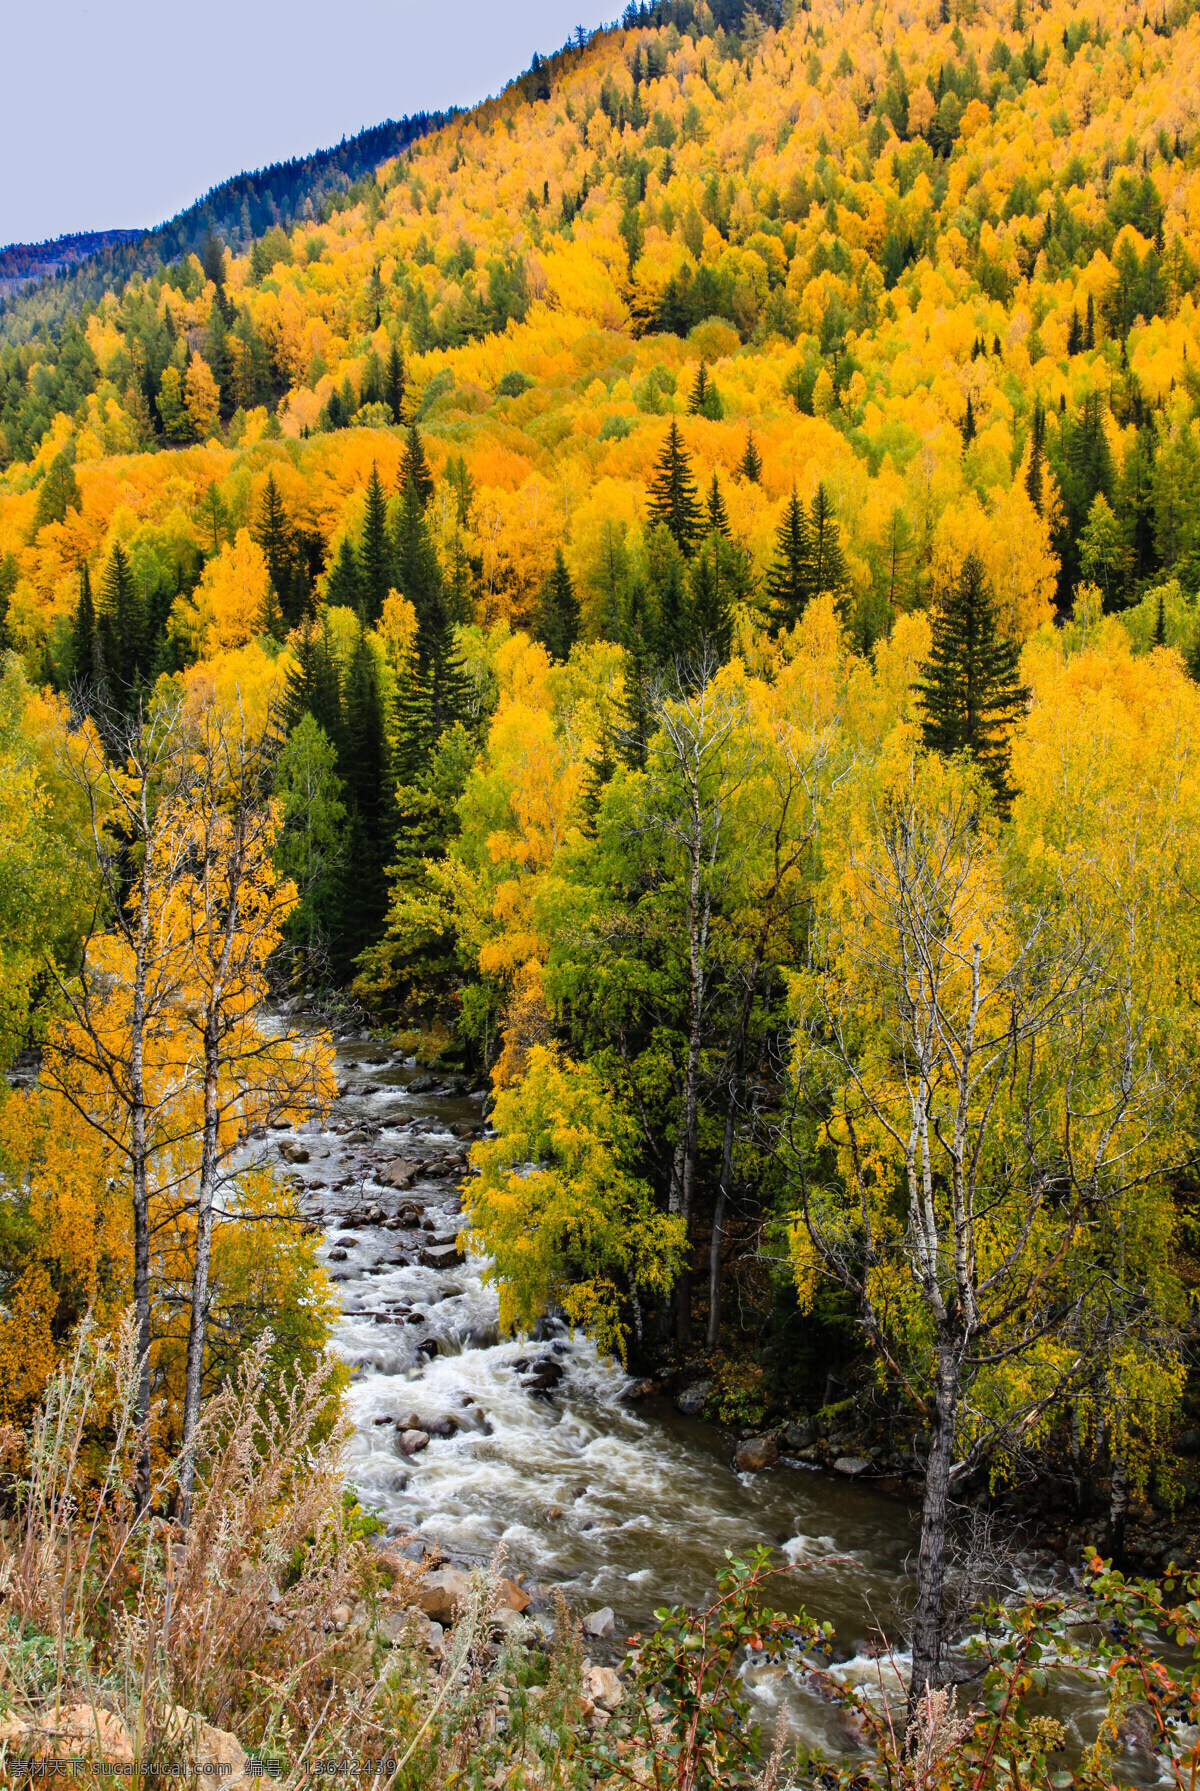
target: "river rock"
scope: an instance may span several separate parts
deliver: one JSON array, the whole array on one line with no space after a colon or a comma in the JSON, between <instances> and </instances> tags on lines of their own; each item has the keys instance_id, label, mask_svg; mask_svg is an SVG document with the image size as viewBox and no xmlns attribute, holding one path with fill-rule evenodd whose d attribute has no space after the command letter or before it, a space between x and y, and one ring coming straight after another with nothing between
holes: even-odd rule
<instances>
[{"instance_id":1,"label":"river rock","mask_svg":"<svg viewBox=\"0 0 1200 1791\"><path fill-rule=\"evenodd\" d=\"M417 1173L417 1166L408 1159L398 1158L377 1166L375 1172L375 1179L385 1185L397 1188L410 1188Z\"/></svg>"},{"instance_id":2,"label":"river rock","mask_svg":"<svg viewBox=\"0 0 1200 1791\"><path fill-rule=\"evenodd\" d=\"M693 1384L685 1389L676 1399L676 1407L684 1416L692 1418L700 1416L713 1390L713 1381L705 1380Z\"/></svg>"},{"instance_id":3,"label":"river rock","mask_svg":"<svg viewBox=\"0 0 1200 1791\"><path fill-rule=\"evenodd\" d=\"M447 1243L434 1243L422 1249L420 1253L420 1265L436 1270L441 1270L458 1266L463 1260L458 1243L456 1241Z\"/></svg>"},{"instance_id":4,"label":"river rock","mask_svg":"<svg viewBox=\"0 0 1200 1791\"><path fill-rule=\"evenodd\" d=\"M871 1464L869 1460L863 1457L855 1456L838 1456L833 1463L833 1471L848 1477L855 1478L869 1471Z\"/></svg>"},{"instance_id":5,"label":"river rock","mask_svg":"<svg viewBox=\"0 0 1200 1791\"><path fill-rule=\"evenodd\" d=\"M652 1379L644 1379L631 1383L620 1396L625 1403L637 1403L645 1399L652 1397L661 1391L660 1384Z\"/></svg>"},{"instance_id":6,"label":"river rock","mask_svg":"<svg viewBox=\"0 0 1200 1791\"><path fill-rule=\"evenodd\" d=\"M583 1681L583 1689L597 1707L609 1713L613 1712L623 1700L623 1689L618 1673L611 1668L592 1666L586 1671Z\"/></svg>"},{"instance_id":7,"label":"river rock","mask_svg":"<svg viewBox=\"0 0 1200 1791\"><path fill-rule=\"evenodd\" d=\"M289 1140L284 1140L279 1147L280 1156L290 1164L299 1165L310 1163L310 1154L307 1149Z\"/></svg>"},{"instance_id":8,"label":"river rock","mask_svg":"<svg viewBox=\"0 0 1200 1791\"><path fill-rule=\"evenodd\" d=\"M417 1594L417 1601L422 1611L429 1617L442 1624L452 1623L470 1594L471 1584L469 1575L459 1569L445 1568L430 1573L425 1578Z\"/></svg>"},{"instance_id":9,"label":"river rock","mask_svg":"<svg viewBox=\"0 0 1200 1791\"><path fill-rule=\"evenodd\" d=\"M499 1581L499 1589L500 1595L507 1607L518 1613L522 1613L529 1607L530 1599L527 1593L513 1581L502 1577Z\"/></svg>"},{"instance_id":10,"label":"river rock","mask_svg":"<svg viewBox=\"0 0 1200 1791\"><path fill-rule=\"evenodd\" d=\"M612 1609L607 1606L592 1612L583 1619L581 1626L584 1633L590 1637L598 1639L611 1635L614 1629L614 1614Z\"/></svg>"},{"instance_id":11,"label":"river rock","mask_svg":"<svg viewBox=\"0 0 1200 1791\"><path fill-rule=\"evenodd\" d=\"M771 1435L761 1435L743 1439L737 1446L735 1464L738 1472L758 1472L774 1465L779 1459L778 1445Z\"/></svg>"},{"instance_id":12,"label":"river rock","mask_svg":"<svg viewBox=\"0 0 1200 1791\"><path fill-rule=\"evenodd\" d=\"M418 1429L404 1431L399 1440L401 1448L406 1455L413 1456L427 1448L430 1440L428 1433Z\"/></svg>"},{"instance_id":13,"label":"river rock","mask_svg":"<svg viewBox=\"0 0 1200 1791\"><path fill-rule=\"evenodd\" d=\"M436 1077L427 1073L422 1073L410 1081L407 1085L407 1092L411 1094L426 1094L434 1092L440 1085Z\"/></svg>"}]
</instances>

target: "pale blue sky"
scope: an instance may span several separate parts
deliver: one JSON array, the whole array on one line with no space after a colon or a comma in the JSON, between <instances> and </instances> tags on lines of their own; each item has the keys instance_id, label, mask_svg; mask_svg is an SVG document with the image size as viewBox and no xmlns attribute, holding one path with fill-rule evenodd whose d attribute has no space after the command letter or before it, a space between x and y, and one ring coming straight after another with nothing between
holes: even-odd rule
<instances>
[{"instance_id":1,"label":"pale blue sky","mask_svg":"<svg viewBox=\"0 0 1200 1791\"><path fill-rule=\"evenodd\" d=\"M333 0L207 0L184 7L178 0L62 0L54 7L27 0L2 0L0 34L6 70L0 189L0 242L38 241L72 231L156 225L233 173L323 147L389 116L471 102L497 91L540 52L558 48L578 23L590 28L621 11L617 0Z\"/></svg>"}]
</instances>

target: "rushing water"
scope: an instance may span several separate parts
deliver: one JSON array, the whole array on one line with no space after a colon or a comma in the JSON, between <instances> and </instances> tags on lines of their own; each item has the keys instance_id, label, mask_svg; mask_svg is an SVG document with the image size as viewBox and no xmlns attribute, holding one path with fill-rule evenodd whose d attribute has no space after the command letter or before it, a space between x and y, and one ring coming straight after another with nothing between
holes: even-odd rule
<instances>
[{"instance_id":1,"label":"rushing water","mask_svg":"<svg viewBox=\"0 0 1200 1791\"><path fill-rule=\"evenodd\" d=\"M466 1151L482 1130L480 1097L410 1092L417 1067L361 1041L338 1049L339 1096L326 1129L279 1135L276 1143L295 1176L326 1235L323 1250L343 1303L334 1346L352 1368L353 1481L393 1533L413 1534L457 1564L486 1560L503 1543L506 1573L522 1575L534 1596L556 1583L580 1615L607 1604L617 1619L607 1653L619 1655L627 1634L645 1627L657 1605L704 1602L726 1557L766 1544L797 1570L776 1581L775 1604L833 1620L838 1636L839 1676L875 1685L880 1669L865 1643L873 1630L892 1634L915 1538L911 1512L866 1487L786 1464L756 1475L735 1473L727 1436L679 1416L668 1401L625 1404L628 1378L585 1341L561 1334L540 1342L499 1339L496 1295L475 1258L440 1269L421 1264L421 1250L456 1235ZM797 1737L836 1752L847 1744L843 1720L806 1673L767 1667L752 1675L752 1690L768 1723L781 1702ZM413 1425L431 1434L429 1446L410 1460L400 1448L400 1431ZM388 1185L397 1159L420 1169L408 1187ZM549 1362L552 1385L539 1390L529 1382Z\"/></svg>"}]
</instances>

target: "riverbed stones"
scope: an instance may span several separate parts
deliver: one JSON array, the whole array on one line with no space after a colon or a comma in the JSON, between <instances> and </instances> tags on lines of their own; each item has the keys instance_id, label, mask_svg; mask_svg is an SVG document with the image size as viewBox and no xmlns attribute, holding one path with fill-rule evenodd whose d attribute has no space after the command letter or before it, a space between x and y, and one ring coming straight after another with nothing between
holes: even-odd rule
<instances>
[{"instance_id":1,"label":"riverbed stones","mask_svg":"<svg viewBox=\"0 0 1200 1791\"><path fill-rule=\"evenodd\" d=\"M430 1440L429 1434L425 1431L419 1429L405 1430L399 1438L400 1447L407 1456L413 1456L427 1448Z\"/></svg>"},{"instance_id":2,"label":"riverbed stones","mask_svg":"<svg viewBox=\"0 0 1200 1791\"><path fill-rule=\"evenodd\" d=\"M692 1384L680 1393L675 1402L677 1410L686 1417L695 1418L700 1416L713 1390L713 1381L703 1380Z\"/></svg>"},{"instance_id":3,"label":"riverbed stones","mask_svg":"<svg viewBox=\"0 0 1200 1791\"><path fill-rule=\"evenodd\" d=\"M776 1464L779 1458L778 1444L772 1435L760 1435L743 1439L737 1446L735 1464L738 1472L760 1472Z\"/></svg>"},{"instance_id":4,"label":"riverbed stones","mask_svg":"<svg viewBox=\"0 0 1200 1791\"><path fill-rule=\"evenodd\" d=\"M856 1478L870 1471L871 1463L867 1458L858 1456L839 1456L833 1463L834 1472L850 1478Z\"/></svg>"},{"instance_id":5,"label":"riverbed stones","mask_svg":"<svg viewBox=\"0 0 1200 1791\"><path fill-rule=\"evenodd\" d=\"M279 1153L284 1160L293 1165L301 1165L309 1163L310 1155L309 1150L291 1140L283 1140L279 1147Z\"/></svg>"},{"instance_id":6,"label":"riverbed stones","mask_svg":"<svg viewBox=\"0 0 1200 1791\"><path fill-rule=\"evenodd\" d=\"M417 1164L405 1158L396 1158L375 1167L375 1179L385 1185L397 1188L407 1188L412 1186L417 1173Z\"/></svg>"},{"instance_id":7,"label":"riverbed stones","mask_svg":"<svg viewBox=\"0 0 1200 1791\"><path fill-rule=\"evenodd\" d=\"M583 1619L581 1626L584 1633L590 1637L599 1639L612 1635L614 1628L614 1611L606 1606L592 1612Z\"/></svg>"}]
</instances>

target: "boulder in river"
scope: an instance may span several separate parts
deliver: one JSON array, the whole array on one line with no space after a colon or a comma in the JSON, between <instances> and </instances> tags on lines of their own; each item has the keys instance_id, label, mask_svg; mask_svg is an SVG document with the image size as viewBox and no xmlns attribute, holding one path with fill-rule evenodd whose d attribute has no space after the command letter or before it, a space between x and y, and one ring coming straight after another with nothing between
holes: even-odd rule
<instances>
[{"instance_id":1,"label":"boulder in river","mask_svg":"<svg viewBox=\"0 0 1200 1791\"><path fill-rule=\"evenodd\" d=\"M676 1400L676 1408L685 1416L694 1418L700 1416L713 1390L713 1381L705 1380L693 1384L684 1390Z\"/></svg>"},{"instance_id":2,"label":"boulder in river","mask_svg":"<svg viewBox=\"0 0 1200 1791\"><path fill-rule=\"evenodd\" d=\"M469 1574L454 1568L443 1568L427 1574L419 1589L416 1600L422 1611L434 1621L446 1624L453 1622L470 1594L471 1584Z\"/></svg>"},{"instance_id":3,"label":"boulder in river","mask_svg":"<svg viewBox=\"0 0 1200 1791\"><path fill-rule=\"evenodd\" d=\"M853 1478L857 1477L869 1471L871 1464L869 1460L863 1457L851 1456L840 1456L833 1462L834 1472Z\"/></svg>"},{"instance_id":4,"label":"boulder in river","mask_svg":"<svg viewBox=\"0 0 1200 1791\"><path fill-rule=\"evenodd\" d=\"M430 1440L428 1432L418 1429L410 1429L404 1431L399 1440L402 1451L409 1456L413 1456L427 1448Z\"/></svg>"},{"instance_id":5,"label":"boulder in river","mask_svg":"<svg viewBox=\"0 0 1200 1791\"><path fill-rule=\"evenodd\" d=\"M301 1165L309 1163L311 1155L307 1149L290 1140L284 1140L279 1147L281 1157L290 1164Z\"/></svg>"},{"instance_id":6,"label":"boulder in river","mask_svg":"<svg viewBox=\"0 0 1200 1791\"><path fill-rule=\"evenodd\" d=\"M462 1261L462 1255L457 1241L434 1243L422 1249L420 1253L420 1261L423 1266L437 1270L451 1268L459 1265Z\"/></svg>"},{"instance_id":7,"label":"boulder in river","mask_svg":"<svg viewBox=\"0 0 1200 1791\"><path fill-rule=\"evenodd\" d=\"M417 1165L408 1159L397 1158L376 1167L375 1179L382 1184L396 1188L410 1188L417 1173Z\"/></svg>"},{"instance_id":8,"label":"boulder in river","mask_svg":"<svg viewBox=\"0 0 1200 1791\"><path fill-rule=\"evenodd\" d=\"M735 1464L738 1472L758 1472L774 1465L779 1459L778 1445L772 1435L760 1435L743 1439L738 1445L735 1458Z\"/></svg>"},{"instance_id":9,"label":"boulder in river","mask_svg":"<svg viewBox=\"0 0 1200 1791\"><path fill-rule=\"evenodd\" d=\"M614 1611L607 1606L592 1612L582 1620L581 1628L586 1636L599 1639L612 1635L614 1628Z\"/></svg>"}]
</instances>

